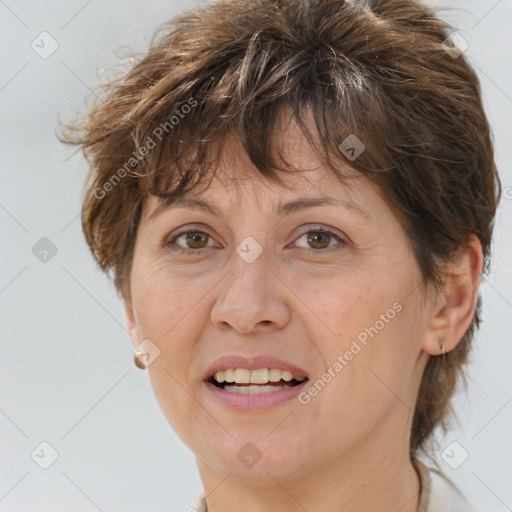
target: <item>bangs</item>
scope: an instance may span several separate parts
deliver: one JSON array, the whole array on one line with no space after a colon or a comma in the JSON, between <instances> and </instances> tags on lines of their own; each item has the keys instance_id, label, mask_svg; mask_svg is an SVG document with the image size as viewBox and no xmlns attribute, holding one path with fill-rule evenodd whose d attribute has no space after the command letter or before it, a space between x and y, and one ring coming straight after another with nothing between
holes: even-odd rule
<instances>
[{"instance_id":1,"label":"bangs","mask_svg":"<svg viewBox=\"0 0 512 512\"><path fill-rule=\"evenodd\" d=\"M285 95L272 101L256 96L252 102L247 102L233 94L230 101L221 104L210 96L220 96L220 84L209 84L188 92L188 100L180 99L170 107L159 109L157 118L147 111L135 124L132 139L135 154L132 173L140 181L139 185L146 193L172 199L215 177L222 154L222 148L226 137L235 137L257 171L271 182L282 186L281 173L302 171L290 163L280 142L287 123L295 122L321 163L342 181L354 173L345 172L347 165L364 173L382 173L385 169L381 151L378 162L373 158L375 141L381 140L371 133L378 124L378 115L370 111L372 104L368 105L366 117L360 120L353 114L342 120L338 112L350 112L356 104L360 110L363 99L355 89L348 86L343 97L345 105L341 108L338 98L327 98L324 90L320 95L320 84L312 88L310 78L304 75L302 84L298 83ZM356 162L347 160L339 145L357 133L357 138L364 147ZM261 75L261 81L273 77L272 70L267 70L268 76ZM365 120L376 120L370 126ZM258 89L261 84L255 83L253 88Z\"/></svg>"}]
</instances>

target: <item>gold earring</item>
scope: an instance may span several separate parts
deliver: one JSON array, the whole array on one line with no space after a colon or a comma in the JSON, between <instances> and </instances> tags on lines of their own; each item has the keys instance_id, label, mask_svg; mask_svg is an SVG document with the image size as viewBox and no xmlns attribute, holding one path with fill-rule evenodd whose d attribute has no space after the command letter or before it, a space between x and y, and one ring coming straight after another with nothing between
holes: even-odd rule
<instances>
[{"instance_id":1,"label":"gold earring","mask_svg":"<svg viewBox=\"0 0 512 512\"><path fill-rule=\"evenodd\" d=\"M134 357L134 364L139 368L144 370L146 368L145 366L135 354Z\"/></svg>"}]
</instances>

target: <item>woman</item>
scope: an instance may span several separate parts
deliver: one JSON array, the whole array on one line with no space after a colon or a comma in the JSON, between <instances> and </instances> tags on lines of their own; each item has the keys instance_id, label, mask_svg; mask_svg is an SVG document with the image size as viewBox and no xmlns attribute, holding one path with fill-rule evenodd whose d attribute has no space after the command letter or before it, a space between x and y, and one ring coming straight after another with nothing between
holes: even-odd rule
<instances>
[{"instance_id":1,"label":"woman","mask_svg":"<svg viewBox=\"0 0 512 512\"><path fill-rule=\"evenodd\" d=\"M99 266L111 275L124 304L137 367L147 368L156 397L171 426L195 454L204 489L194 509L210 511L428 511L471 510L465 499L418 459L437 427L445 427L452 395L463 372L481 316L479 283L489 264L491 236L500 189L488 122L483 111L478 77L450 38L450 27L417 0L344 1L340 0L225 0L184 14L165 24L147 52L126 75L107 85L88 115L66 128L61 139L82 148L91 165L81 217L86 239Z\"/></svg>"}]
</instances>

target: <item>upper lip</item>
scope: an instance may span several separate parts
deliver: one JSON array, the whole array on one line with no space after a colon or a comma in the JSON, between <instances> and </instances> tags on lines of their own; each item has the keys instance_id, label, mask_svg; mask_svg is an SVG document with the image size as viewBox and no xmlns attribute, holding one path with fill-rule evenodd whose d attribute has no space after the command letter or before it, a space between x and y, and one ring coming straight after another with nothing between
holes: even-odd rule
<instances>
[{"instance_id":1,"label":"upper lip","mask_svg":"<svg viewBox=\"0 0 512 512\"><path fill-rule=\"evenodd\" d=\"M219 371L229 369L243 368L251 370L266 368L270 369L275 368L289 371L296 377L308 377L308 374L302 369L283 360L270 356L263 355L253 356L227 355L215 360L207 369L203 375L203 380L208 380Z\"/></svg>"}]
</instances>

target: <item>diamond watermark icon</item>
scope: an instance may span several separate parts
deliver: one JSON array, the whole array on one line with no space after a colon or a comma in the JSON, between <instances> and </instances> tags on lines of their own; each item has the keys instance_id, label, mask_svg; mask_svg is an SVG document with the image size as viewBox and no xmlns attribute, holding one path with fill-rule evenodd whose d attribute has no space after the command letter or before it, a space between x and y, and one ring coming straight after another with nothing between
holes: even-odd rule
<instances>
[{"instance_id":1,"label":"diamond watermark icon","mask_svg":"<svg viewBox=\"0 0 512 512\"><path fill-rule=\"evenodd\" d=\"M238 458L246 467L251 468L260 460L262 456L262 452L251 442L247 442L237 453Z\"/></svg>"},{"instance_id":2,"label":"diamond watermark icon","mask_svg":"<svg viewBox=\"0 0 512 512\"><path fill-rule=\"evenodd\" d=\"M253 237L247 237L240 243L236 250L239 255L248 263L254 262L259 256L262 253L263 249Z\"/></svg>"},{"instance_id":3,"label":"diamond watermark icon","mask_svg":"<svg viewBox=\"0 0 512 512\"><path fill-rule=\"evenodd\" d=\"M448 55L454 59L456 59L466 51L469 47L469 43L459 33L454 31L446 38L442 44L443 49L448 53Z\"/></svg>"},{"instance_id":4,"label":"diamond watermark icon","mask_svg":"<svg viewBox=\"0 0 512 512\"><path fill-rule=\"evenodd\" d=\"M441 457L446 464L453 469L457 469L469 458L469 454L459 442L453 441L445 448L441 454Z\"/></svg>"},{"instance_id":5,"label":"diamond watermark icon","mask_svg":"<svg viewBox=\"0 0 512 512\"><path fill-rule=\"evenodd\" d=\"M58 251L57 247L50 239L46 237L42 237L32 248L32 252L42 263L46 263L52 259Z\"/></svg>"},{"instance_id":6,"label":"diamond watermark icon","mask_svg":"<svg viewBox=\"0 0 512 512\"><path fill-rule=\"evenodd\" d=\"M149 339L144 339L134 350L134 355L147 367L153 363L160 355L160 350L156 344Z\"/></svg>"},{"instance_id":7,"label":"diamond watermark icon","mask_svg":"<svg viewBox=\"0 0 512 512\"><path fill-rule=\"evenodd\" d=\"M59 45L57 41L52 35L45 31L42 31L31 43L31 48L43 59L47 59L58 49Z\"/></svg>"},{"instance_id":8,"label":"diamond watermark icon","mask_svg":"<svg viewBox=\"0 0 512 512\"><path fill-rule=\"evenodd\" d=\"M46 441L42 441L31 453L31 458L43 469L47 469L56 461L59 456L57 451L51 444Z\"/></svg>"},{"instance_id":9,"label":"diamond watermark icon","mask_svg":"<svg viewBox=\"0 0 512 512\"><path fill-rule=\"evenodd\" d=\"M366 149L364 144L355 134L351 134L340 143L338 147L341 152L349 161L353 161L357 159Z\"/></svg>"}]
</instances>

